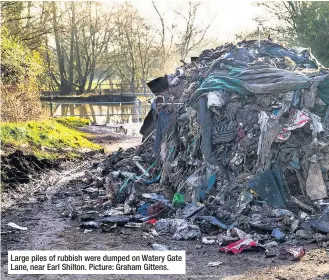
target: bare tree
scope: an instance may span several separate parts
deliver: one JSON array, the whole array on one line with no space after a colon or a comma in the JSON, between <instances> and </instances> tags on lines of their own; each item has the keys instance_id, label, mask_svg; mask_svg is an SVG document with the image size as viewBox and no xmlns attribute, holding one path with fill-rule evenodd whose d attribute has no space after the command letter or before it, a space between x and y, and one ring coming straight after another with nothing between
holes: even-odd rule
<instances>
[{"instance_id":1,"label":"bare tree","mask_svg":"<svg viewBox=\"0 0 329 280\"><path fill-rule=\"evenodd\" d=\"M130 85L130 90L133 94L136 90L136 85L142 84L145 93L146 90L146 82L149 76L150 67L159 59L160 46L155 39L154 35L154 31L139 14L137 10L130 3L126 3L116 8L114 15L114 23L115 31L113 34L113 55L116 59L117 73L121 80Z\"/></svg>"},{"instance_id":2,"label":"bare tree","mask_svg":"<svg viewBox=\"0 0 329 280\"><path fill-rule=\"evenodd\" d=\"M160 51L158 57L159 58L157 62L160 68L163 68L165 64L168 59L168 57L172 57L174 52L175 52L174 47L174 38L176 34L176 31L177 25L174 18L172 22L168 23L165 22L163 17L163 13L159 11L159 10L154 1L152 1L152 4L155 11L159 18L160 24L161 24L161 28L157 31L160 36L160 41L161 48L159 49Z\"/></svg>"},{"instance_id":3,"label":"bare tree","mask_svg":"<svg viewBox=\"0 0 329 280\"><path fill-rule=\"evenodd\" d=\"M299 13L301 6L301 2L299 1L281 1L283 2L278 2L258 3L259 6L261 6L265 7L268 12L273 15L282 23L286 26L279 25L270 27L273 31L278 32L286 31L285 32L285 33L289 32L289 36L293 35L297 31L296 18L298 18Z\"/></svg>"},{"instance_id":4,"label":"bare tree","mask_svg":"<svg viewBox=\"0 0 329 280\"><path fill-rule=\"evenodd\" d=\"M177 45L179 54L184 61L189 52L197 48L203 41L208 30L211 25L210 23L203 27L196 24L196 19L198 10L200 6L200 2L188 2L188 7L187 11L183 10L175 12L184 20L185 26L184 30L180 32L180 41Z\"/></svg>"},{"instance_id":5,"label":"bare tree","mask_svg":"<svg viewBox=\"0 0 329 280\"><path fill-rule=\"evenodd\" d=\"M198 11L201 6L201 2L188 2L181 5L179 9L175 10L175 14L179 18L171 17L170 22L165 22L162 11L160 12L155 2L152 2L155 11L159 19L161 28L158 31L161 39L162 53L165 60L173 56L175 51L179 55L181 59L185 60L186 57L191 51L196 50L203 45L207 32L211 24L210 22L206 25L198 23ZM183 22L183 24L178 25L178 21L180 18ZM176 49L172 47L175 45Z\"/></svg>"},{"instance_id":6,"label":"bare tree","mask_svg":"<svg viewBox=\"0 0 329 280\"><path fill-rule=\"evenodd\" d=\"M58 63L60 80L60 83L58 83L60 86L60 91L63 93L68 93L69 89L64 61L63 48L58 28L57 9L58 11L58 9L55 2L51 2L51 7L52 19L53 29L56 47L56 51Z\"/></svg>"},{"instance_id":7,"label":"bare tree","mask_svg":"<svg viewBox=\"0 0 329 280\"><path fill-rule=\"evenodd\" d=\"M1 12L2 10L1 22L2 26L5 26L11 36L16 37L31 49L36 50L40 49L41 46L43 46L44 40L46 35L52 33L53 29L50 23L44 19L46 19L50 17L49 3L41 2L25 1L23 2L19 1L1 1Z\"/></svg>"},{"instance_id":8,"label":"bare tree","mask_svg":"<svg viewBox=\"0 0 329 280\"><path fill-rule=\"evenodd\" d=\"M138 10L129 3L118 4L114 9L106 10L101 3L94 1L80 1L66 2L62 1L42 2L0 2L4 14L0 21L5 24L11 36L16 36L32 49L36 49L43 54L47 67L47 75L52 87L58 89L63 94L69 94L77 91L81 93L94 90L99 85L110 78L119 79L121 83L129 85L127 89L132 92L136 92L138 86L142 85L144 93L146 90L146 83L149 78L167 72L170 64L177 65L178 57L185 59L189 52L198 49L205 41L205 36L210 25L202 26L198 23L197 16L200 3L190 2L184 5L177 11L173 20L165 20L163 12L159 10L156 2L152 2L155 14L159 17L159 28L152 26L147 19L142 17ZM183 20L183 25L178 28L178 18ZM170 65L171 70L174 65Z\"/></svg>"},{"instance_id":9,"label":"bare tree","mask_svg":"<svg viewBox=\"0 0 329 280\"><path fill-rule=\"evenodd\" d=\"M104 57L103 53L107 51L111 36L111 26L108 22L111 14L102 14L100 4L96 2L86 2L82 3L76 2L67 2L59 8L54 1L52 3L52 15L53 31L55 43L54 53L57 58L58 63L58 67L52 68L52 78L60 77L60 81L55 81L59 86L61 93L69 93L77 89L80 94L86 91L91 91L93 88L93 84L96 74L100 76L94 89L101 80L105 80L108 69L101 61ZM59 18L57 14L57 10L62 10L61 22L66 28L59 28ZM47 57L48 65L51 59Z\"/></svg>"}]
</instances>

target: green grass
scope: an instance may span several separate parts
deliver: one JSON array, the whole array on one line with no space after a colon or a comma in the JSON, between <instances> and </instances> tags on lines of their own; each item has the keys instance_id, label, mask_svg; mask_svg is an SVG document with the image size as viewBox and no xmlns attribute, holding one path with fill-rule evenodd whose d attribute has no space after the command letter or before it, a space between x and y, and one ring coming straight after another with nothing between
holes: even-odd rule
<instances>
[{"instance_id":1,"label":"green grass","mask_svg":"<svg viewBox=\"0 0 329 280\"><path fill-rule=\"evenodd\" d=\"M94 151L103 149L98 145L93 143L86 139L87 134L83 133L72 128L73 127L81 126L82 123L86 124L86 120L69 120L72 118L65 118L62 120L58 119L54 119L38 121L32 121L21 123L2 123L0 126L0 135L2 146L2 150L6 153L18 149L22 150L26 153L31 153L40 158L56 159L61 158L71 158L78 157L84 151Z\"/></svg>"},{"instance_id":2,"label":"green grass","mask_svg":"<svg viewBox=\"0 0 329 280\"><path fill-rule=\"evenodd\" d=\"M70 117L66 117L54 118L52 119L59 123L66 126L71 128L75 128L75 129L79 127L85 126L90 124L90 120L88 119L81 118L77 117L73 117L69 116Z\"/></svg>"}]
</instances>

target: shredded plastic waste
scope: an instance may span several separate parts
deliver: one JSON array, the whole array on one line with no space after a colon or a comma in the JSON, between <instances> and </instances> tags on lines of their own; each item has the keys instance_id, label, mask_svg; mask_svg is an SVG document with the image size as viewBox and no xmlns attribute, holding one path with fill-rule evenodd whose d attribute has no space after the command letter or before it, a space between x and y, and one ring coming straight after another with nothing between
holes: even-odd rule
<instances>
[{"instance_id":1,"label":"shredded plastic waste","mask_svg":"<svg viewBox=\"0 0 329 280\"><path fill-rule=\"evenodd\" d=\"M101 212L91 221L85 221L81 227L97 229L100 224L102 231L109 232L124 225L133 226L130 230L143 230L154 236L161 235L178 240L197 239L205 244L213 244L215 235L221 251L238 254L244 250L264 244L264 248L283 246L288 242L307 242L301 236L301 230L312 232L316 242L320 242L328 232L329 140L329 69L323 67L310 52L299 52L267 40L259 41L251 40L232 44L228 43L213 49L205 50L192 63L185 63L170 74L152 80L147 84L156 97L151 101L152 105L140 131L143 136L143 143L138 147L118 152L98 164L92 172L95 184L85 191L97 207L99 201ZM283 255L297 259L302 257L306 250L287 249ZM107 207L103 206L106 200L110 201ZM85 213L78 211L81 218Z\"/></svg>"}]
</instances>

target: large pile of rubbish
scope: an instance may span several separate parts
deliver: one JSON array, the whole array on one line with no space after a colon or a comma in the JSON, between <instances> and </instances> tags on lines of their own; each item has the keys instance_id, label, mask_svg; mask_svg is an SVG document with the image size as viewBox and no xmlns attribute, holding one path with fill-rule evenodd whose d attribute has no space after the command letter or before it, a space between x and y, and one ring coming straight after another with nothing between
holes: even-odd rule
<instances>
[{"instance_id":1,"label":"large pile of rubbish","mask_svg":"<svg viewBox=\"0 0 329 280\"><path fill-rule=\"evenodd\" d=\"M263 41L243 41L237 44L226 44L214 49L203 51L197 59L178 68L175 73L151 81L148 85L156 97L141 129L143 143L137 149L121 150L95 166L91 176L92 186L85 190L91 196L104 198L101 216L93 220L84 219L81 228L95 227L107 232L116 226L142 227L154 234L168 234L178 240L200 238L204 244L219 243L221 251L239 253L245 248L256 246L268 248L280 242L294 246L315 241L324 246L329 246L329 202L328 197L329 175L329 71L320 64L308 49L302 48L289 49L267 40ZM301 248L281 252L281 255L298 256L304 255Z\"/></svg>"}]
</instances>

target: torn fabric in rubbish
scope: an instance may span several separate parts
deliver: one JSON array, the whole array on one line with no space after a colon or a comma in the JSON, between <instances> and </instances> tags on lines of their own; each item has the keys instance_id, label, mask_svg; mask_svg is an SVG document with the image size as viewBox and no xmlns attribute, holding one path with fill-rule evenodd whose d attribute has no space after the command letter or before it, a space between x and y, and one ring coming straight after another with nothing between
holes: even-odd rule
<instances>
[{"instance_id":1,"label":"torn fabric in rubbish","mask_svg":"<svg viewBox=\"0 0 329 280\"><path fill-rule=\"evenodd\" d=\"M212 246L215 235L222 251L236 253L265 243L270 248L311 241L310 235L319 246L328 232L328 216L326 211L329 187L329 105L329 70L320 65L309 50L285 47L267 40L249 40L235 44L229 43L204 51L191 63L184 63L169 74L151 81L149 87L156 97L142 127L143 141L139 147L120 152L98 164L93 171L95 182L89 182L83 193L95 205L102 200L99 216L93 214L91 227L100 224L106 233L126 224L135 230L140 222L140 228L150 235L179 240L197 239L198 243ZM80 220L90 217L81 210Z\"/></svg>"}]
</instances>

